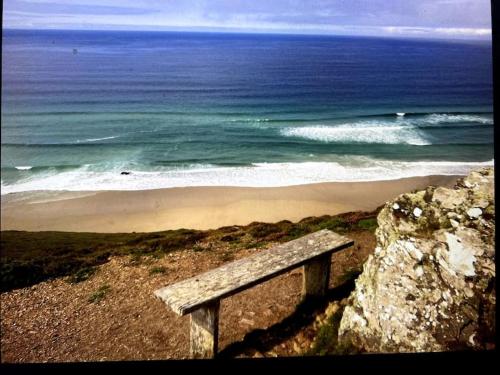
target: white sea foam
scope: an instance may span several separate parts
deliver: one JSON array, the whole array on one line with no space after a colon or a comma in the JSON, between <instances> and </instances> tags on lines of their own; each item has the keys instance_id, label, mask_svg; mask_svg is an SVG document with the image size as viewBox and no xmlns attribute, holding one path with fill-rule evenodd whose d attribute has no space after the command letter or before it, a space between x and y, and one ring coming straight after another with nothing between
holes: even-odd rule
<instances>
[{"instance_id":1,"label":"white sea foam","mask_svg":"<svg viewBox=\"0 0 500 375\"><path fill-rule=\"evenodd\" d=\"M337 162L268 163L257 163L251 166L239 167L196 166L186 169L175 169L151 171L138 171L130 170L130 175L120 175L120 168L109 171L94 171L89 167L82 167L76 170L34 176L9 185L2 182L1 195L16 192L43 190L92 191L105 190L143 190L163 188L195 186L227 186L262 187L290 186L311 183L342 181L363 181L388 180L415 176L438 175L464 175L474 168L493 165L493 160L486 162L406 162L379 160L364 157L341 159Z\"/></svg>"},{"instance_id":2,"label":"white sea foam","mask_svg":"<svg viewBox=\"0 0 500 375\"><path fill-rule=\"evenodd\" d=\"M436 124L441 123L448 123L467 122L485 124L493 124L493 119L490 117L482 115L460 114L431 114L424 116L421 120L422 123Z\"/></svg>"},{"instance_id":3,"label":"white sea foam","mask_svg":"<svg viewBox=\"0 0 500 375\"><path fill-rule=\"evenodd\" d=\"M110 137L94 138L81 140L77 140L77 143L94 142L103 140L114 139L120 137L118 136L108 136Z\"/></svg>"},{"instance_id":4,"label":"white sea foam","mask_svg":"<svg viewBox=\"0 0 500 375\"><path fill-rule=\"evenodd\" d=\"M394 144L429 145L433 143L433 139L426 128L429 127L452 125L458 123L471 123L471 127L475 124L493 124L493 119L486 115L462 114L431 114L419 116L408 116L404 113L397 113L396 119L376 120L361 120L350 123L345 123L334 125L326 125L322 124L307 126L291 126L281 129L281 135L288 137L295 137L331 143L361 143Z\"/></svg>"},{"instance_id":5,"label":"white sea foam","mask_svg":"<svg viewBox=\"0 0 500 375\"><path fill-rule=\"evenodd\" d=\"M240 119L242 118L238 118L236 119L232 119L228 121L233 122L244 122L257 123L264 122L268 122L271 120L268 118L248 118Z\"/></svg>"},{"instance_id":6,"label":"white sea foam","mask_svg":"<svg viewBox=\"0 0 500 375\"><path fill-rule=\"evenodd\" d=\"M281 130L282 136L296 137L325 142L346 143L363 143L396 144L427 145L431 143L427 136L417 128L401 125L390 125L384 122L374 121L351 124L343 124L335 126L328 126L324 125L301 127L288 127Z\"/></svg>"},{"instance_id":7,"label":"white sea foam","mask_svg":"<svg viewBox=\"0 0 500 375\"><path fill-rule=\"evenodd\" d=\"M28 170L32 169L32 166L16 166L15 169L20 170Z\"/></svg>"}]
</instances>

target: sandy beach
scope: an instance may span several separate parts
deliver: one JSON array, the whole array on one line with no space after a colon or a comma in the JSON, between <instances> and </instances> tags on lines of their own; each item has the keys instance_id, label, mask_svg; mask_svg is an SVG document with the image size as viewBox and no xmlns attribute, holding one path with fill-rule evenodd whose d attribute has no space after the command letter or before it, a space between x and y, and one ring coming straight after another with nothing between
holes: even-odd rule
<instances>
[{"instance_id":1,"label":"sandy beach","mask_svg":"<svg viewBox=\"0 0 500 375\"><path fill-rule=\"evenodd\" d=\"M121 232L148 232L180 228L201 229L212 229L229 225L245 225L253 221L272 222L283 220L296 221L309 216L332 215L356 210L366 211L373 210L388 200L402 193L424 188L430 185L441 186L453 186L459 176L426 176L387 181L363 182L343 182L325 183L269 188L221 187L193 187L135 191L65 192L33 192L2 195L1 222L1 230L96 232L104 233Z\"/></svg>"}]
</instances>

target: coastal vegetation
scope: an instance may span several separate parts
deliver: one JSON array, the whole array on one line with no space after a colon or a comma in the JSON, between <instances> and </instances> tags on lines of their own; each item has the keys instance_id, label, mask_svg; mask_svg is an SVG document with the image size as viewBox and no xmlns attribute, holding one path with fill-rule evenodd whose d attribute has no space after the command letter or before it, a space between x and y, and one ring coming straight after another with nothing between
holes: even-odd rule
<instances>
[{"instance_id":1,"label":"coastal vegetation","mask_svg":"<svg viewBox=\"0 0 500 375\"><path fill-rule=\"evenodd\" d=\"M111 289L111 287L109 285L105 284L100 287L89 297L88 302L91 303L96 303L102 300Z\"/></svg>"},{"instance_id":2,"label":"coastal vegetation","mask_svg":"<svg viewBox=\"0 0 500 375\"><path fill-rule=\"evenodd\" d=\"M68 282L77 283L88 279L95 271L95 267L107 262L111 256L130 255L132 262L140 263L144 257L161 257L173 251L181 251L186 248L196 251L207 251L220 245L226 245L227 249L221 255L223 262L233 259L231 252L243 248L260 248L271 242L285 242L322 229L330 229L340 233L347 233L351 231L374 231L376 227L376 216L379 210L367 213L363 212L349 213L333 216L309 217L295 223L286 220L275 223L254 222L244 226L231 226L205 231L182 229L150 233L109 233L43 232L1 231L0 270L1 292L32 285L48 279L64 276L68 276ZM151 270L152 273L160 273L166 270Z\"/></svg>"}]
</instances>

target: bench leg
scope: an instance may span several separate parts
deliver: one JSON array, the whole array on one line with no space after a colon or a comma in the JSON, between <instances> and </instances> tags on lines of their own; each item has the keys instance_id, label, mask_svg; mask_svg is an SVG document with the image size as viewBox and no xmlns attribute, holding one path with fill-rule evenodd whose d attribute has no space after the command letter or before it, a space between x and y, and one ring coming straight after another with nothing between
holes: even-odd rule
<instances>
[{"instance_id":1,"label":"bench leg","mask_svg":"<svg viewBox=\"0 0 500 375\"><path fill-rule=\"evenodd\" d=\"M303 285L302 294L304 298L311 297L320 297L325 295L329 284L331 260L331 254L326 254L315 259L305 264L303 270Z\"/></svg>"},{"instance_id":2,"label":"bench leg","mask_svg":"<svg viewBox=\"0 0 500 375\"><path fill-rule=\"evenodd\" d=\"M190 344L190 353L192 358L212 358L217 354L218 334L219 308L220 304L218 300L208 304L191 313Z\"/></svg>"}]
</instances>

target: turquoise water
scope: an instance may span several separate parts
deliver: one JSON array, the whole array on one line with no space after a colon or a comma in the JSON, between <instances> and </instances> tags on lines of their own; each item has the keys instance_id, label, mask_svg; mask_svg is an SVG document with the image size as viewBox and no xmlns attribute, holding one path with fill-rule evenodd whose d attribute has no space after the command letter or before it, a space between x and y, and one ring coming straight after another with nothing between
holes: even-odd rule
<instances>
[{"instance_id":1,"label":"turquoise water","mask_svg":"<svg viewBox=\"0 0 500 375\"><path fill-rule=\"evenodd\" d=\"M2 193L35 190L145 189L178 186L280 186L314 182L372 180L432 174L463 174L475 166L493 164L493 138L491 44L483 42L449 42L343 37L177 33L59 31L20 31L4 30L2 78Z\"/></svg>"}]
</instances>

